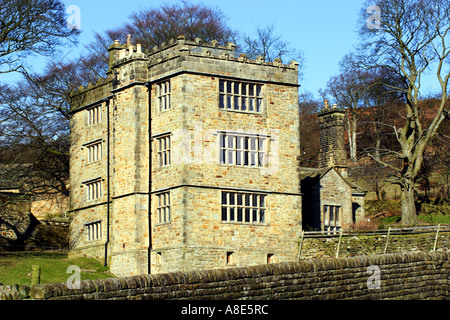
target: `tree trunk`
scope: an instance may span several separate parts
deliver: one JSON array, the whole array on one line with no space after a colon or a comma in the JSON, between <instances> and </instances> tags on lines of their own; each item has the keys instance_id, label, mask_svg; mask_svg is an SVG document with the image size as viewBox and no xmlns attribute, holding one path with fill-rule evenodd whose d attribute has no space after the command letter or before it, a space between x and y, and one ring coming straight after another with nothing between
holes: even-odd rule
<instances>
[{"instance_id":1,"label":"tree trunk","mask_svg":"<svg viewBox=\"0 0 450 320\"><path fill-rule=\"evenodd\" d=\"M352 133L351 150L351 159L354 164L357 160L357 150L356 133L356 123L355 121Z\"/></svg>"},{"instance_id":2,"label":"tree trunk","mask_svg":"<svg viewBox=\"0 0 450 320\"><path fill-rule=\"evenodd\" d=\"M350 113L347 120L348 128L349 147L350 151L350 157L353 163L355 163L357 159L356 158L356 150L357 146L356 137L356 129L357 123L355 113L352 109L351 111L351 115Z\"/></svg>"},{"instance_id":3,"label":"tree trunk","mask_svg":"<svg viewBox=\"0 0 450 320\"><path fill-rule=\"evenodd\" d=\"M381 129L379 124L378 122L374 124L375 134L375 158L377 161L381 160L380 152L381 144ZM378 121L377 119L376 121Z\"/></svg>"},{"instance_id":4,"label":"tree trunk","mask_svg":"<svg viewBox=\"0 0 450 320\"><path fill-rule=\"evenodd\" d=\"M376 137L375 152L375 158L376 160L380 160L381 159L380 155L381 139L379 135L377 133Z\"/></svg>"},{"instance_id":5,"label":"tree trunk","mask_svg":"<svg viewBox=\"0 0 450 320\"><path fill-rule=\"evenodd\" d=\"M401 221L402 225L416 225L420 223L417 216L414 198L414 188L412 183L406 183L401 186Z\"/></svg>"}]
</instances>

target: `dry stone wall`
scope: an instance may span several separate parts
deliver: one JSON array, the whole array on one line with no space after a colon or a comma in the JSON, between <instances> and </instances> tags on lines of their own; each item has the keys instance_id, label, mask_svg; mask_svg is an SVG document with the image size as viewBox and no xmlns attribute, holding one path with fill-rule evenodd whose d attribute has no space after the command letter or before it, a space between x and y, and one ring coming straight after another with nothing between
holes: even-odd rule
<instances>
[{"instance_id":1,"label":"dry stone wall","mask_svg":"<svg viewBox=\"0 0 450 320\"><path fill-rule=\"evenodd\" d=\"M339 258L315 259L311 260L228 269L221 269L197 272L183 272L153 275L142 275L124 278L82 281L80 290L68 289L65 283L32 286L30 293L30 299L51 300L90 300L94 299L115 300L203 299L264 299L268 300L281 299L448 299L449 278L450 272L449 252L446 250L427 253L421 252Z\"/></svg>"},{"instance_id":2,"label":"dry stone wall","mask_svg":"<svg viewBox=\"0 0 450 320\"><path fill-rule=\"evenodd\" d=\"M436 248L446 250L450 249L450 244L449 229L441 230L436 240L436 230L431 229L427 231L410 231L408 234L407 231L392 231L387 239L387 231L385 234L365 232L366 233L347 233L342 236L338 257L347 257L359 255L373 255L387 253L414 252L422 251L427 252L432 251L436 241ZM339 241L339 234L327 236L315 236L311 234L305 234L301 244L300 259L335 257Z\"/></svg>"}]
</instances>

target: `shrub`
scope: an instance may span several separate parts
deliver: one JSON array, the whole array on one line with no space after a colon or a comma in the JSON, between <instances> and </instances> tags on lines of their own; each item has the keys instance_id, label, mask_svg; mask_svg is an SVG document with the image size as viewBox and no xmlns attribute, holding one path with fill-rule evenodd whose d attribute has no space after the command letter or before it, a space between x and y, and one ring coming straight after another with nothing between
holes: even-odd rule
<instances>
[{"instance_id":1,"label":"shrub","mask_svg":"<svg viewBox=\"0 0 450 320\"><path fill-rule=\"evenodd\" d=\"M380 224L378 220L371 219L373 220L367 219L369 220L362 220L352 224L348 226L348 231L374 231L379 229L380 228Z\"/></svg>"}]
</instances>

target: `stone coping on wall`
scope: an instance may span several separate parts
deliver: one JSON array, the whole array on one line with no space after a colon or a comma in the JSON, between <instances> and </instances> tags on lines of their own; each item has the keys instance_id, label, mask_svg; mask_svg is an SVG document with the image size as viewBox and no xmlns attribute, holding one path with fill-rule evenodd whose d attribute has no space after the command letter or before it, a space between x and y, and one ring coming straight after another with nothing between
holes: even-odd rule
<instances>
[{"instance_id":1,"label":"stone coping on wall","mask_svg":"<svg viewBox=\"0 0 450 320\"><path fill-rule=\"evenodd\" d=\"M263 299L267 300L288 298L299 299L347 299L386 299L398 297L417 299L448 299L448 287L450 267L448 250L431 252L413 252L341 258L313 259L301 261L236 268L136 276L98 280L89 280L81 281L80 289L69 289L66 283L36 285L31 287L30 294L31 299L44 300L84 300L107 299L125 300L194 299ZM381 271L381 285L386 287L384 291L369 291L365 288L368 275L368 266L378 266Z\"/></svg>"}]
</instances>

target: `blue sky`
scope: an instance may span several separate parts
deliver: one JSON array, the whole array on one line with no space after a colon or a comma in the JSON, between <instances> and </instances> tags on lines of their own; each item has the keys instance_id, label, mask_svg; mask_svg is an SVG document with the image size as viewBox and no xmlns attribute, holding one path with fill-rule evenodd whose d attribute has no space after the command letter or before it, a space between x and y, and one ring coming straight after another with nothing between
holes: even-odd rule
<instances>
[{"instance_id":1,"label":"blue sky","mask_svg":"<svg viewBox=\"0 0 450 320\"><path fill-rule=\"evenodd\" d=\"M318 90L325 87L330 77L338 73L338 63L343 56L352 50L353 46L358 41L357 28L358 14L365 0L283 0L279 1L269 0L206 0L201 1L191 0L194 4L198 2L219 8L228 18L229 27L252 36L257 26L275 25L275 33L282 35L283 40L289 42L293 48L301 49L304 53L306 59L303 72L304 76L301 82L301 91L310 91L318 97ZM94 31L102 31L109 28L113 28L125 22L130 14L142 7L159 7L162 3L176 4L179 0L108 0L64 0L65 6L76 5L80 8L80 16L82 35L80 39L80 46L90 42Z\"/></svg>"},{"instance_id":2,"label":"blue sky","mask_svg":"<svg viewBox=\"0 0 450 320\"><path fill-rule=\"evenodd\" d=\"M252 36L257 26L274 25L276 34L282 35L283 40L289 42L293 48L301 49L304 53L306 59L303 72L304 76L301 82L301 91L310 91L318 97L318 90L325 87L330 77L338 73L338 63L345 54L351 51L354 45L358 42L357 29L358 14L365 0L284 0L278 1L268 0L190 0L194 3L201 3L219 8L228 18L229 27ZM165 3L171 4L179 1L177 0L63 0L67 7L74 4L80 8L80 18L82 34L78 48L71 49L75 55L82 51L83 46L92 41L94 32L116 27L124 23L132 12L144 7L158 7ZM37 69L41 64L35 63Z\"/></svg>"}]
</instances>

